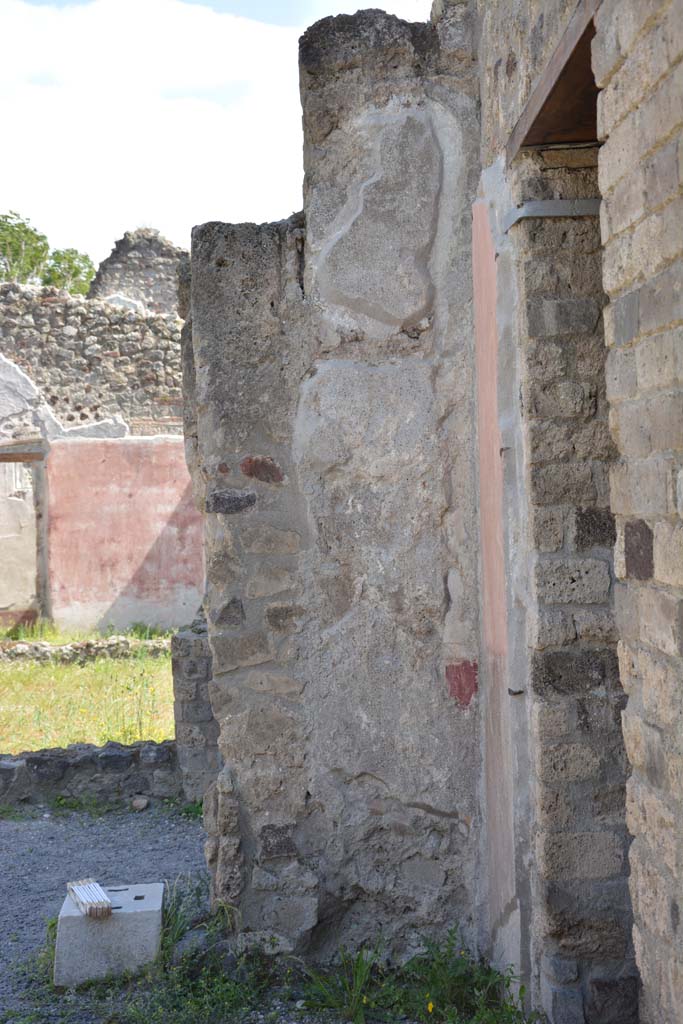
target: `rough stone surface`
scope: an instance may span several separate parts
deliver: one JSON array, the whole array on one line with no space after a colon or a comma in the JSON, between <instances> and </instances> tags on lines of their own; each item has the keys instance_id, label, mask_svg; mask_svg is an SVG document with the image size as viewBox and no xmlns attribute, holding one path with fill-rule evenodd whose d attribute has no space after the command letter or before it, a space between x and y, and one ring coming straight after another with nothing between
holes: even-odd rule
<instances>
[{"instance_id":1,"label":"rough stone surface","mask_svg":"<svg viewBox=\"0 0 683 1024\"><path fill-rule=\"evenodd\" d=\"M123 238L117 241L110 255L100 265L89 289L88 297L101 299L113 304L144 311L168 315L175 313L177 305L178 266L185 253L166 240L155 229L141 228L124 234Z\"/></svg>"},{"instance_id":2,"label":"rough stone surface","mask_svg":"<svg viewBox=\"0 0 683 1024\"><path fill-rule=\"evenodd\" d=\"M172 306L163 313L122 308L102 300L71 296L54 288L33 288L5 282L0 285L0 353L21 368L38 387L43 402L64 428L98 424L117 415L125 420L134 434L180 433L181 411L179 323ZM11 436L19 436L19 424Z\"/></svg>"},{"instance_id":3,"label":"rough stone surface","mask_svg":"<svg viewBox=\"0 0 683 1024\"><path fill-rule=\"evenodd\" d=\"M64 663L83 663L100 658L128 658L137 654L153 657L166 655L171 647L171 642L165 638L141 640L122 635L91 639L64 644L54 644L44 641L0 641L0 661L16 661L20 660L53 661Z\"/></svg>"},{"instance_id":4,"label":"rough stone surface","mask_svg":"<svg viewBox=\"0 0 683 1024\"><path fill-rule=\"evenodd\" d=\"M443 929L457 919L464 936L474 937L477 908L477 608L466 596L476 585L468 212L478 159L469 31L464 23L452 38L430 25L408 25L377 11L325 20L306 32L300 52L306 166L305 217L265 226L205 224L193 233L191 280L192 360L184 379L191 384L188 450L198 499L206 507L207 617L213 662L210 690L225 766L204 799L214 897L238 904L245 932L273 932L286 947L320 956L381 931L395 950L409 950L421 931Z\"/></svg>"},{"instance_id":5,"label":"rough stone surface","mask_svg":"<svg viewBox=\"0 0 683 1024\"><path fill-rule=\"evenodd\" d=\"M608 431L597 219L524 219L504 236L496 227L512 206L533 199L573 199L596 195L596 153L585 153L578 163L568 151L524 152L505 173L499 162L483 174L482 185L497 260L496 314L499 436L493 456L502 459L502 546L483 550L484 563L503 576L500 595L507 621L498 613L483 661L482 686L498 692L489 702L486 731L488 857L490 889L486 940L499 963L511 962L528 981L532 1000L553 1022L599 1020L589 1012L590 980L598 974L619 986L632 986L633 968L625 861L626 834L624 807L625 758L619 716L624 700L619 680L612 609L612 547L616 530L609 506L608 470L615 453ZM483 22L494 35L480 45L498 46L504 5L493 5ZM525 86L515 61L509 62L504 91ZM485 145L500 131L500 121L486 120L490 96L484 100ZM539 9L537 53L545 52L544 22ZM520 57L520 68L529 71L529 46ZM517 4L513 18L535 5ZM505 803L497 796L502 785L509 785ZM551 9L546 26L558 24ZM480 373L491 373L487 363L480 363Z\"/></svg>"},{"instance_id":6,"label":"rough stone surface","mask_svg":"<svg viewBox=\"0 0 683 1024\"><path fill-rule=\"evenodd\" d=\"M195 230L183 341L186 447L198 505L206 510L207 618L213 660L210 693L224 766L204 799L214 897L239 904L246 935L268 927L284 947L317 956L383 929L394 949L408 950L417 931L457 921L465 937L524 976L531 1004L546 1011L553 1024L636 1024L639 961L643 1024L681 1021L680 881L683 768L680 685L683 644L683 497L680 331L683 318L681 203L682 0L602 0L592 46L602 146L524 151L507 167L503 147L577 7L563 0L436 1L430 24L411 26L372 10L325 20L306 32L299 50L305 145L304 214L269 226L206 224ZM513 208L529 200L594 198L602 194L601 217L524 219L504 234L500 224ZM479 448L475 450L469 218L481 157L484 167L475 211Z\"/></svg>"},{"instance_id":7,"label":"rough stone surface","mask_svg":"<svg viewBox=\"0 0 683 1024\"><path fill-rule=\"evenodd\" d=\"M217 745L218 729L210 702L210 689L212 674L212 660L205 621L200 615L190 627L175 634L172 641L172 662L178 761L182 779L183 792L187 800L194 801L202 799L209 785L215 780L222 763ZM182 727L178 729L180 723L193 725L191 740Z\"/></svg>"},{"instance_id":8,"label":"rough stone surface","mask_svg":"<svg viewBox=\"0 0 683 1024\"><path fill-rule=\"evenodd\" d=\"M75 744L65 748L54 748L11 755L0 755L0 803L7 805L42 803L60 797L97 800L105 804L143 795L165 799L175 799L181 795L183 788L175 741L168 740L161 743L146 741L127 746L110 741L102 747L86 744Z\"/></svg>"},{"instance_id":9,"label":"rough stone surface","mask_svg":"<svg viewBox=\"0 0 683 1024\"><path fill-rule=\"evenodd\" d=\"M609 297L606 318L610 363L628 367L628 382L610 392L610 423L620 457L611 474L612 506L617 523L618 575L623 581L616 619L622 641L620 659L629 695L623 726L631 772L628 790L628 823L634 838L630 853L630 886L635 920L634 939L642 983L640 1006L643 1022L682 1022L683 949L678 918L683 869L681 853L683 734L681 711L683 565L680 556L681 505L676 503L676 480L683 453L683 379L680 361L681 278L683 271L682 213L680 208L682 127L680 114L683 5L680 0L620 4L610 0L598 9L592 61L600 87L599 129L604 140L598 163L603 206L601 218L605 287ZM597 988L592 998L597 1006L603 997L610 1008L611 993Z\"/></svg>"}]
</instances>

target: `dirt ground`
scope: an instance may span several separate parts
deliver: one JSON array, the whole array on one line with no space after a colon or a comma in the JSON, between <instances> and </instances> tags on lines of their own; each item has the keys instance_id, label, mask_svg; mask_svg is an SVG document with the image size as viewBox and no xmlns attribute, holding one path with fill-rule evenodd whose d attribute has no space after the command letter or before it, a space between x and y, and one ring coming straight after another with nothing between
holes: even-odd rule
<instances>
[{"instance_id":1,"label":"dirt ground","mask_svg":"<svg viewBox=\"0 0 683 1024\"><path fill-rule=\"evenodd\" d=\"M2 879L0 909L0 1019L8 1024L46 1024L63 1019L59 1006L37 1008L30 964L45 942L47 920L57 916L65 895L67 881L91 876L106 885L174 880L179 876L190 876L199 882L207 877L203 853L204 834L200 820L185 818L173 809L154 807L138 813L123 811L93 817L85 813L59 814L37 811L38 815L15 820L0 820L0 875ZM94 1024L90 1010L83 1006L83 1024Z\"/></svg>"}]
</instances>

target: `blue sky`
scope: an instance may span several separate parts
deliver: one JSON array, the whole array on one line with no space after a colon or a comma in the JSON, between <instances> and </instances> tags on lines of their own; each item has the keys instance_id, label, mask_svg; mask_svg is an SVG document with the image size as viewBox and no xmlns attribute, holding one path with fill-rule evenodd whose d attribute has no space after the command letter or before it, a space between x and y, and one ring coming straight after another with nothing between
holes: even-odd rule
<instances>
[{"instance_id":1,"label":"blue sky","mask_svg":"<svg viewBox=\"0 0 683 1024\"><path fill-rule=\"evenodd\" d=\"M297 40L307 25L328 14L353 13L363 2L351 0L0 0L0 39L12 41L0 59L0 117L4 138L13 140L11 154L0 163L0 213L12 208L30 219L58 247L76 246L100 262L125 230L141 226L155 227L177 244L188 246L192 225L213 219L237 222L277 220L301 208L302 164L301 112L298 91ZM414 21L428 18L432 0L370 0L365 6L378 6Z\"/></svg>"}]
</instances>

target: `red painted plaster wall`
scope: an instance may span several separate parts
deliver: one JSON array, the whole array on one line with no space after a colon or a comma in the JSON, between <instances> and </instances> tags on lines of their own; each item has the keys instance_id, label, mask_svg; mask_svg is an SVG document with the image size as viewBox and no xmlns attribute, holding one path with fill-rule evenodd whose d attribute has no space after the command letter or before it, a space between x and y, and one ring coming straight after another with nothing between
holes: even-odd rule
<instances>
[{"instance_id":1,"label":"red painted plaster wall","mask_svg":"<svg viewBox=\"0 0 683 1024\"><path fill-rule=\"evenodd\" d=\"M178 437L130 438L57 440L52 444L47 461L48 503L47 538L47 568L52 617L60 624L82 627L115 625L121 627L137 622L174 627L191 621L199 605L203 590L202 519L192 502L190 478L185 464L183 440Z\"/></svg>"}]
</instances>

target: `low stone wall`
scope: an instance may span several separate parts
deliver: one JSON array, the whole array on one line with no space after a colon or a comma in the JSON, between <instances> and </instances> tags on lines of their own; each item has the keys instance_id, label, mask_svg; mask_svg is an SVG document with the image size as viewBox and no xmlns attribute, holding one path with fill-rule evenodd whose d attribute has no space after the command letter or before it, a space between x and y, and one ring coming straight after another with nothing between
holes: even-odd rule
<instances>
[{"instance_id":1,"label":"low stone wall","mask_svg":"<svg viewBox=\"0 0 683 1024\"><path fill-rule=\"evenodd\" d=\"M32 660L41 662L54 661L62 663L82 663L100 658L127 658L142 654L154 657L163 656L171 650L171 641L167 638L144 640L131 639L125 636L113 636L104 638L87 640L58 645L43 641L9 641L0 643L0 662L8 661Z\"/></svg>"},{"instance_id":2,"label":"low stone wall","mask_svg":"<svg viewBox=\"0 0 683 1024\"><path fill-rule=\"evenodd\" d=\"M111 742L99 747L89 744L75 744L65 748L55 748L23 753L15 756L0 756L0 804L42 803L58 797L90 797L107 803L140 795L165 799L181 797L182 785L175 741L168 740L161 743L143 741L129 746Z\"/></svg>"}]
</instances>

